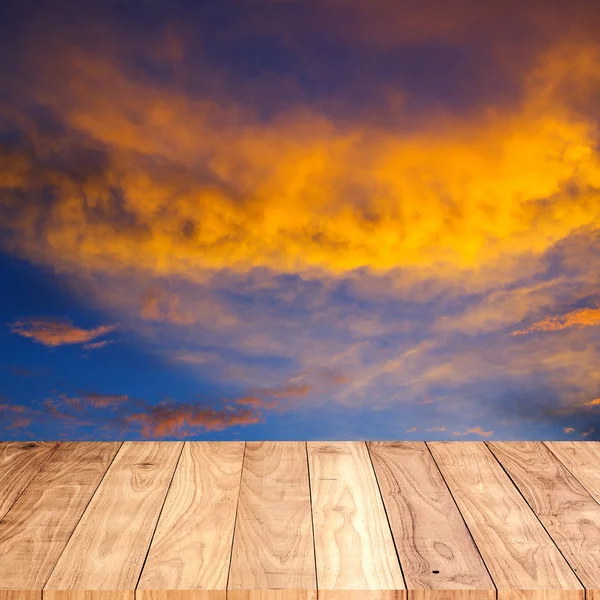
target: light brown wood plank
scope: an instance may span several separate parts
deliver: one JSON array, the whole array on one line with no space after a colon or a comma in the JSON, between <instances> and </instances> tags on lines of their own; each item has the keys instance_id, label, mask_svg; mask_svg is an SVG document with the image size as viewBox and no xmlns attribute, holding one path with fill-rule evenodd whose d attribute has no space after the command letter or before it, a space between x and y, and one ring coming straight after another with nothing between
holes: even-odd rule
<instances>
[{"instance_id":1,"label":"light brown wood plank","mask_svg":"<svg viewBox=\"0 0 600 600\"><path fill-rule=\"evenodd\" d=\"M406 597L405 586L383 504L366 445L362 442L308 442L308 449L312 500L319 599L332 600L358 599L387 600Z\"/></svg>"},{"instance_id":2,"label":"light brown wood plank","mask_svg":"<svg viewBox=\"0 0 600 600\"><path fill-rule=\"evenodd\" d=\"M546 446L540 442L495 442L488 445L515 483L552 538L587 590L600 591L600 506Z\"/></svg>"},{"instance_id":3,"label":"light brown wood plank","mask_svg":"<svg viewBox=\"0 0 600 600\"><path fill-rule=\"evenodd\" d=\"M316 600L316 584L306 446L304 442L247 442L245 451L238 510L233 544L227 600Z\"/></svg>"},{"instance_id":4,"label":"light brown wood plank","mask_svg":"<svg viewBox=\"0 0 600 600\"><path fill-rule=\"evenodd\" d=\"M244 449L244 442L187 442L185 446L164 506L138 586L136 596L145 600L178 600L182 590L194 590L193 598L197 600L225 599L239 491Z\"/></svg>"},{"instance_id":5,"label":"light brown wood plank","mask_svg":"<svg viewBox=\"0 0 600 600\"><path fill-rule=\"evenodd\" d=\"M390 524L410 598L421 600L431 600L439 598L481 600L494 600L496 594L494 585L457 507L425 443L421 442L370 442L368 446Z\"/></svg>"},{"instance_id":6,"label":"light brown wood plank","mask_svg":"<svg viewBox=\"0 0 600 600\"><path fill-rule=\"evenodd\" d=\"M39 600L42 596L41 590L0 590L0 600Z\"/></svg>"},{"instance_id":7,"label":"light brown wood plank","mask_svg":"<svg viewBox=\"0 0 600 600\"><path fill-rule=\"evenodd\" d=\"M75 600L84 592L93 600L112 600L116 594L126 600L134 599L134 592L167 491L182 449L182 442L126 442L121 447L75 530L44 589L44 598L51 600Z\"/></svg>"},{"instance_id":8,"label":"light brown wood plank","mask_svg":"<svg viewBox=\"0 0 600 600\"><path fill-rule=\"evenodd\" d=\"M39 596L68 540L121 443L88 443L62 442L42 466L36 476L0 523L0 589L13 591L13 597L20 597L20 593L26 590L37 590Z\"/></svg>"},{"instance_id":9,"label":"light brown wood plank","mask_svg":"<svg viewBox=\"0 0 600 600\"><path fill-rule=\"evenodd\" d=\"M5 516L20 495L37 473L43 464L57 447L57 442L0 442L0 521Z\"/></svg>"},{"instance_id":10,"label":"light brown wood plank","mask_svg":"<svg viewBox=\"0 0 600 600\"><path fill-rule=\"evenodd\" d=\"M547 598L554 600L583 600L584 592L580 583L532 511L487 447L481 442L430 442L428 445L453 495L497 587L499 600L520 598L535 599Z\"/></svg>"},{"instance_id":11,"label":"light brown wood plank","mask_svg":"<svg viewBox=\"0 0 600 600\"><path fill-rule=\"evenodd\" d=\"M545 444L560 461L592 496L600 503L600 442L566 442L545 442Z\"/></svg>"},{"instance_id":12,"label":"light brown wood plank","mask_svg":"<svg viewBox=\"0 0 600 600\"><path fill-rule=\"evenodd\" d=\"M573 475L593 498L600 504L600 443L596 442L545 442L545 444L558 459ZM600 592L595 589L588 589L586 593L588 600L600 600Z\"/></svg>"}]
</instances>

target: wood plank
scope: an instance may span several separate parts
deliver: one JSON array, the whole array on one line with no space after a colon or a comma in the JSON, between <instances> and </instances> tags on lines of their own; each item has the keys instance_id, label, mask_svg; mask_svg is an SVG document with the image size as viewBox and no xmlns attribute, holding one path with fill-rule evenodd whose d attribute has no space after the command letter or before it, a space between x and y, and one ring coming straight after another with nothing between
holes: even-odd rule
<instances>
[{"instance_id":1,"label":"wood plank","mask_svg":"<svg viewBox=\"0 0 600 600\"><path fill-rule=\"evenodd\" d=\"M558 459L573 475L596 501L600 503L600 442L565 442L545 442L545 444Z\"/></svg>"},{"instance_id":2,"label":"wood plank","mask_svg":"<svg viewBox=\"0 0 600 600\"><path fill-rule=\"evenodd\" d=\"M512 600L517 598L559 600L584 600L583 588L561 554L523 498L487 447L481 442L429 442L428 445L455 499L496 586L499 600Z\"/></svg>"},{"instance_id":3,"label":"wood plank","mask_svg":"<svg viewBox=\"0 0 600 600\"><path fill-rule=\"evenodd\" d=\"M14 503L37 473L43 464L57 447L57 442L1 442L0 447L0 520L3 519Z\"/></svg>"},{"instance_id":4,"label":"wood plank","mask_svg":"<svg viewBox=\"0 0 600 600\"><path fill-rule=\"evenodd\" d=\"M451 600L494 600L496 595L495 588L479 553L456 505L425 443L421 442L369 442L368 446L386 510L410 598L429 600L444 598Z\"/></svg>"},{"instance_id":5,"label":"wood plank","mask_svg":"<svg viewBox=\"0 0 600 600\"><path fill-rule=\"evenodd\" d=\"M540 442L495 442L488 445L515 483L552 538L587 590L598 593L600 589L600 506L546 446Z\"/></svg>"},{"instance_id":6,"label":"wood plank","mask_svg":"<svg viewBox=\"0 0 600 600\"><path fill-rule=\"evenodd\" d=\"M545 442L545 444L558 459L571 473L597 502L600 503L600 443L596 442ZM600 592L596 589L589 588L586 593L588 600L600 600Z\"/></svg>"},{"instance_id":7,"label":"wood plank","mask_svg":"<svg viewBox=\"0 0 600 600\"><path fill-rule=\"evenodd\" d=\"M406 597L405 586L378 486L366 446L363 442L308 442L308 448L314 527L318 587L320 600L388 600Z\"/></svg>"},{"instance_id":8,"label":"wood plank","mask_svg":"<svg viewBox=\"0 0 600 600\"><path fill-rule=\"evenodd\" d=\"M244 442L187 442L184 447L182 455L165 503L137 589L136 596L139 600L179 600L180 596L191 597L185 590L194 590L194 600L225 600L244 451Z\"/></svg>"},{"instance_id":9,"label":"wood plank","mask_svg":"<svg viewBox=\"0 0 600 600\"><path fill-rule=\"evenodd\" d=\"M37 596L41 598L41 591L88 503L117 451L121 443L86 443L62 442L42 466L36 477L26 489L0 524L0 589L13 592L6 597L21 598L25 591L38 590Z\"/></svg>"},{"instance_id":10,"label":"wood plank","mask_svg":"<svg viewBox=\"0 0 600 600\"><path fill-rule=\"evenodd\" d=\"M88 600L133 600L134 592L176 464L182 449L182 442L126 442L121 447L75 530L44 589L44 598L50 600L76 600L84 597Z\"/></svg>"},{"instance_id":11,"label":"wood plank","mask_svg":"<svg viewBox=\"0 0 600 600\"><path fill-rule=\"evenodd\" d=\"M302 442L247 442L245 451L238 510L234 536L227 599L234 600L316 600L316 584L306 444Z\"/></svg>"}]
</instances>

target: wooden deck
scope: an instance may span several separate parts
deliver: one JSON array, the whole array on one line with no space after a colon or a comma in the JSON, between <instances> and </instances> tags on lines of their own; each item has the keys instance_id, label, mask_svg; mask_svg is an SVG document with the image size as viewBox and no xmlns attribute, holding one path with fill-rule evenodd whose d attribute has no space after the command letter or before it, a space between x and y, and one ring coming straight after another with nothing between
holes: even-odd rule
<instances>
[{"instance_id":1,"label":"wooden deck","mask_svg":"<svg viewBox=\"0 0 600 600\"><path fill-rule=\"evenodd\" d=\"M227 442L23 443L0 443L0 600L163 600L305 600L414 600L567 600L600 599L600 443L482 442Z\"/></svg>"}]
</instances>

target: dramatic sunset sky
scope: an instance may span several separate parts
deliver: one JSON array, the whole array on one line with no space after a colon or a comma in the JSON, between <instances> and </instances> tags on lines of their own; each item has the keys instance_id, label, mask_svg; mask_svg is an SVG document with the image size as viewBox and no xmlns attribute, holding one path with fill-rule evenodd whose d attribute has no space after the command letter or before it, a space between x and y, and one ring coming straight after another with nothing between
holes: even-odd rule
<instances>
[{"instance_id":1,"label":"dramatic sunset sky","mask_svg":"<svg viewBox=\"0 0 600 600\"><path fill-rule=\"evenodd\" d=\"M600 439L600 4L595 0L426 0L60 1L20 0L1 4L0 26L0 439Z\"/></svg>"}]
</instances>

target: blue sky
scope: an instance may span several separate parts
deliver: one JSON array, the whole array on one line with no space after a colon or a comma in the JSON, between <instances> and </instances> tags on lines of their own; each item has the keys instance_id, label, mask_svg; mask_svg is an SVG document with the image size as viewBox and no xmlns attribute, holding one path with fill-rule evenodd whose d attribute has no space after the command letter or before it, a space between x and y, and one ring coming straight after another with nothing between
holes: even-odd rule
<instances>
[{"instance_id":1,"label":"blue sky","mask_svg":"<svg viewBox=\"0 0 600 600\"><path fill-rule=\"evenodd\" d=\"M457 2L451 10L435 2L335 2L275 2L78 3L32 2L2 8L0 91L0 439L597 439L600 431L600 147L598 135L600 84L600 11L594 2Z\"/></svg>"}]
</instances>

